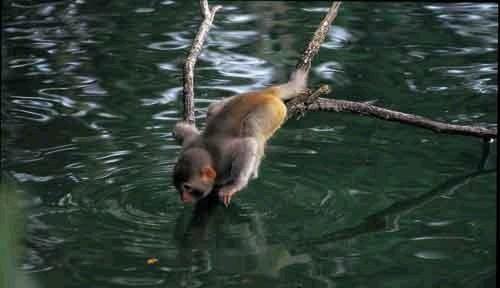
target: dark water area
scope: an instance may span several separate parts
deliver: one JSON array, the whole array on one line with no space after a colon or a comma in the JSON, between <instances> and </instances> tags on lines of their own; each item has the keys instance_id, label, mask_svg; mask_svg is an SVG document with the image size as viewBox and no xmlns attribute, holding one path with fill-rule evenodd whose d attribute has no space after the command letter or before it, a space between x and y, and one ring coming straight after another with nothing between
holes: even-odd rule
<instances>
[{"instance_id":1,"label":"dark water area","mask_svg":"<svg viewBox=\"0 0 500 288\"><path fill-rule=\"evenodd\" d=\"M197 1L50 1L2 0L2 181L15 185L26 221L18 270L42 287L469 287L496 287L496 164L497 154L496 143L485 144L473 137L439 135L423 129L357 115L315 112L299 120L289 120L270 142L258 178L234 198L229 208L217 205L198 213L180 202L171 182L171 173L180 148L170 133L181 112L182 63L201 20ZM498 3L377 3L345 2L313 65L310 87L328 83L334 91L329 97L359 101L378 100L376 105L451 123L497 127ZM328 2L267 2L225 1L217 16L195 70L197 121L203 126L207 105L223 97L284 81L328 7Z\"/></svg>"}]
</instances>

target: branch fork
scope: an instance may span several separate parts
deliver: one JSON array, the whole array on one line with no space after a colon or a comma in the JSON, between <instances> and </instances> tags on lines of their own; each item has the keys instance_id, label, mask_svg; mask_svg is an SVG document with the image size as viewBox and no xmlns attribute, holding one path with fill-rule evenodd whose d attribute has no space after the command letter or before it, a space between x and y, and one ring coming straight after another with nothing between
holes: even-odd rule
<instances>
[{"instance_id":1,"label":"branch fork","mask_svg":"<svg viewBox=\"0 0 500 288\"><path fill-rule=\"evenodd\" d=\"M497 139L497 128L492 129L476 126L457 125L440 122L416 115L408 114L379 107L367 102L358 102L328 98L321 98L320 96L330 94L330 89L327 85L323 85L314 91L309 89L299 96L290 100L286 104L288 108L288 118L295 117L302 118L307 111L325 111L348 112L370 116L381 119L415 126L428 129L438 133L442 133L478 137L486 140ZM189 124L195 126L194 100L194 67L212 24L216 12L222 7L218 5L210 8L206 0L200 0L200 7L203 20L195 37L184 66L183 75L183 90L184 108L183 120ZM340 1L335 1L319 25L305 49L296 66L296 70L310 71L312 60L319 50L331 26L338 13L341 3Z\"/></svg>"}]
</instances>

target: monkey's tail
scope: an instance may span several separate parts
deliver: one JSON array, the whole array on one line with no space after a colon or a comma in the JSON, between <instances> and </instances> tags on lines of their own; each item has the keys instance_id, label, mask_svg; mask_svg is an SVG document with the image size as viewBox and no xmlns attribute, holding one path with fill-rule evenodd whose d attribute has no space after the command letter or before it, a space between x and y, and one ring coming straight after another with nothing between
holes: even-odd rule
<instances>
[{"instance_id":1,"label":"monkey's tail","mask_svg":"<svg viewBox=\"0 0 500 288\"><path fill-rule=\"evenodd\" d=\"M307 84L308 72L307 70L297 70L292 73L289 81L287 83L275 86L279 90L278 96L283 100L287 100L293 98L297 96L307 88Z\"/></svg>"}]
</instances>

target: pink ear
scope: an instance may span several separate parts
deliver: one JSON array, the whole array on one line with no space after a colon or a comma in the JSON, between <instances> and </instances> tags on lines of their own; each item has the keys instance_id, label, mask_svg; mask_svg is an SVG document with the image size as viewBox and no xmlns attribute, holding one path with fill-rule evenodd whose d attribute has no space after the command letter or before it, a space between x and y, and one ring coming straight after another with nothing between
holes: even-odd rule
<instances>
[{"instance_id":1,"label":"pink ear","mask_svg":"<svg viewBox=\"0 0 500 288\"><path fill-rule=\"evenodd\" d=\"M214 180L216 176L216 172L215 171L212 167L208 166L205 166L201 171L201 177L206 179L209 180Z\"/></svg>"}]
</instances>

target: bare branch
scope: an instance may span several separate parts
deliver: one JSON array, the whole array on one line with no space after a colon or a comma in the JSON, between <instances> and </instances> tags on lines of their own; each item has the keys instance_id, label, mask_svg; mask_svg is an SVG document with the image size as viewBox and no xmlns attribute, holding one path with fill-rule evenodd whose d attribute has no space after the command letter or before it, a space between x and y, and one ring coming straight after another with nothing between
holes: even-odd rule
<instances>
[{"instance_id":1,"label":"bare branch","mask_svg":"<svg viewBox=\"0 0 500 288\"><path fill-rule=\"evenodd\" d=\"M202 15L205 19L210 17L210 11L208 3L208 1L202 0L200 1L200 5L201 13Z\"/></svg>"},{"instance_id":2,"label":"bare branch","mask_svg":"<svg viewBox=\"0 0 500 288\"><path fill-rule=\"evenodd\" d=\"M322 85L320 88L313 92L310 90L306 91L302 94L294 98L293 98L286 102L287 109L288 111L287 115L287 119L297 116L298 119L302 118L305 114L306 111L310 110L309 106L315 102L320 96L330 93L330 87L327 85Z\"/></svg>"},{"instance_id":3,"label":"bare branch","mask_svg":"<svg viewBox=\"0 0 500 288\"><path fill-rule=\"evenodd\" d=\"M316 30L306 49L304 51L301 57L296 66L296 70L300 70L309 71L313 57L317 54L330 28L331 24L336 17L338 10L340 6L341 2L335 1L337 2L333 2L328 12Z\"/></svg>"},{"instance_id":4,"label":"bare branch","mask_svg":"<svg viewBox=\"0 0 500 288\"><path fill-rule=\"evenodd\" d=\"M204 18L194 39L185 63L183 73L183 101L184 99L183 120L195 126L194 99L194 67L202 48L212 24L215 14L221 7L220 5L215 6L210 9L209 8L207 0L200 0L200 4L201 12Z\"/></svg>"},{"instance_id":5,"label":"bare branch","mask_svg":"<svg viewBox=\"0 0 500 288\"><path fill-rule=\"evenodd\" d=\"M385 120L398 122L432 130L434 132L472 136L488 139L497 138L497 130L474 126L454 125L436 121L423 117L382 108L366 103L332 99L318 98L322 95L329 93L329 89L325 84L313 93L311 89L301 95L287 102L288 112L288 119L299 114L298 118L303 117L306 111L316 111L320 110L324 111L347 112L368 115ZM334 19L336 18L341 2L333 2L328 12L317 28L311 40L308 44L296 66L297 71L298 69L308 71L311 66L312 58L317 54Z\"/></svg>"},{"instance_id":6,"label":"bare branch","mask_svg":"<svg viewBox=\"0 0 500 288\"><path fill-rule=\"evenodd\" d=\"M321 95L329 94L330 90L328 86L324 85L313 92L309 90L286 103L289 110L289 118L296 115L303 116L306 111L325 111L348 112L372 116L378 118L385 120L398 122L432 130L435 132L479 137L486 139L497 138L497 130L474 126L455 125L436 121L423 117L382 108L366 103L357 102L342 100L320 98ZM194 101L194 67L214 18L215 14L221 7L219 5L209 8L207 0L200 0L200 5L201 13L204 18L196 35L184 66L184 83L183 87L184 105L184 109L183 120L195 126ZM296 70L310 70L313 57L317 54L330 28L331 24L337 15L341 2L333 2L328 12L317 28L311 40L308 44L296 66Z\"/></svg>"},{"instance_id":7,"label":"bare branch","mask_svg":"<svg viewBox=\"0 0 500 288\"><path fill-rule=\"evenodd\" d=\"M336 17L341 3L340 1L334 1L327 13L320 23L313 36L304 51L296 66L296 70L310 71L310 69L313 58L318 52L330 28L331 24ZM323 86L313 93L310 90L295 98L290 100L286 104L289 112L287 119L299 113L299 118L305 115L305 112L309 110L308 106L316 100L316 99L323 94L327 94L331 91L328 86Z\"/></svg>"},{"instance_id":8,"label":"bare branch","mask_svg":"<svg viewBox=\"0 0 500 288\"><path fill-rule=\"evenodd\" d=\"M307 110L312 111L324 111L347 112L368 115L385 120L398 122L432 130L432 131L441 133L463 135L468 136L472 136L489 139L497 137L497 129L488 129L483 127L459 125L450 124L436 121L423 117L391 110L383 108L366 103L356 102L343 100L319 98L313 103L307 106Z\"/></svg>"}]
</instances>

